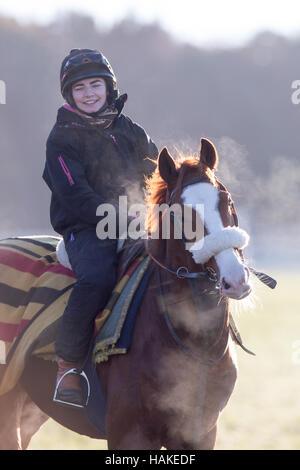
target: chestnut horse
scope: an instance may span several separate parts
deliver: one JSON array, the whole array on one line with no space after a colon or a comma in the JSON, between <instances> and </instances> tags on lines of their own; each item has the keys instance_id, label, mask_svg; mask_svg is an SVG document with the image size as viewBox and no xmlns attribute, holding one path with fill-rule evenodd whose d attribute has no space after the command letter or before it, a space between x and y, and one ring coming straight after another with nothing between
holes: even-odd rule
<instances>
[{"instance_id":1,"label":"chestnut horse","mask_svg":"<svg viewBox=\"0 0 300 470\"><path fill-rule=\"evenodd\" d=\"M175 162L166 148L162 150L156 163L157 168L147 182L148 196L148 230L153 220L152 206L165 203L167 207L177 203L181 208L190 207L194 226L199 219L204 229L204 237L195 239L187 245L186 234L175 238L176 218L171 218L170 237L148 237L146 247L153 271L137 315L130 348L126 354L113 356L107 362L97 365L97 373L104 392L106 407L105 423L108 448L116 450L186 449L213 449L215 445L218 418L231 396L236 380L237 372L229 330L229 298L242 299L250 293L249 270L243 262L241 249L247 244L248 235L237 227L236 216L230 195L214 174L219 160L214 145L206 139L201 139L200 158L189 158ZM49 416L65 426L79 433L96 438L104 438L84 417L82 410L62 407L52 402L56 368L54 363L33 357L28 362L20 382L14 390L0 397L0 446L4 449L26 448L32 436ZM159 228L169 214L166 210L159 215ZM204 206L204 216L199 208Z\"/></svg>"}]
</instances>

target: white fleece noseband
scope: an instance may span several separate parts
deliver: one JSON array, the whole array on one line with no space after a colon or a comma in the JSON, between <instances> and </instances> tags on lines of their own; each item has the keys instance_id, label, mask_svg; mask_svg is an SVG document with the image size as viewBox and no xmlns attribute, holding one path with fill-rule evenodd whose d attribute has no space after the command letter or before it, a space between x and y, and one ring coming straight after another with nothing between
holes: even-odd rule
<instances>
[{"instance_id":1,"label":"white fleece noseband","mask_svg":"<svg viewBox=\"0 0 300 470\"><path fill-rule=\"evenodd\" d=\"M234 248L241 249L247 246L249 239L249 235L243 230L237 227L227 227L219 231L206 235L205 237L193 244L189 251L191 252L194 260L196 264L202 264L206 262L211 258L215 256L221 252L229 248Z\"/></svg>"}]
</instances>

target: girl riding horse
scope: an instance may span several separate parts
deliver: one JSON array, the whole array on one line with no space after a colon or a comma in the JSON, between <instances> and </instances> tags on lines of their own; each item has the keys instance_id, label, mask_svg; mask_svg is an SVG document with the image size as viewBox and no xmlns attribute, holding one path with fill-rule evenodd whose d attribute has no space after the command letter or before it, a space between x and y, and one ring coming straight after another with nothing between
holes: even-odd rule
<instances>
[{"instance_id":1,"label":"girl riding horse","mask_svg":"<svg viewBox=\"0 0 300 470\"><path fill-rule=\"evenodd\" d=\"M98 50L84 49L73 49L62 62L60 74L61 92L67 103L58 109L57 120L47 140L46 162L43 177L51 191L50 219L54 230L63 236L69 259L77 280L63 315L61 326L56 341L56 350L58 366L57 385L60 380L56 396L59 402L82 406L83 400L80 384L80 376L76 373L68 374L60 381L63 375L71 369L75 369L85 360L93 331L94 318L105 305L115 284L117 263L117 238L100 240L96 233L96 226L99 221L96 211L99 205L106 203L113 204L117 208L118 197L126 192L126 184L139 182L142 186L143 174L149 174L149 162L146 157L157 158L157 148L142 128L121 112L128 95L118 95L116 77L108 60Z\"/></svg>"}]
</instances>

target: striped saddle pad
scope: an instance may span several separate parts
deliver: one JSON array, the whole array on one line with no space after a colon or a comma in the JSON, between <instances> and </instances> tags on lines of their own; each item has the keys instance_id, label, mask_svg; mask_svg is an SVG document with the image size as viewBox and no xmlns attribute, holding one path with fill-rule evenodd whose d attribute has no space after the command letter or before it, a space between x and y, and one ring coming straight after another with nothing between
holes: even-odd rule
<instances>
[{"instance_id":1,"label":"striped saddle pad","mask_svg":"<svg viewBox=\"0 0 300 470\"><path fill-rule=\"evenodd\" d=\"M34 236L4 239L0 241L0 344L1 362L8 364L0 385L0 395L4 394L15 386L23 371L26 359L29 355L33 354L47 360L55 360L54 344L60 321L76 279L73 271L58 263L56 255L56 247L61 238L46 236ZM107 359L109 354L124 353L125 350L116 351L115 346L120 336L130 302L149 264L149 258L141 256L131 265L116 286L106 307L97 317L95 321L95 337L96 339L94 357L96 363ZM103 335L99 337L99 331L105 326ZM115 305L118 312L113 314ZM124 296L126 285L128 290ZM122 304L119 298L123 298ZM108 354L108 350L113 351Z\"/></svg>"}]
</instances>

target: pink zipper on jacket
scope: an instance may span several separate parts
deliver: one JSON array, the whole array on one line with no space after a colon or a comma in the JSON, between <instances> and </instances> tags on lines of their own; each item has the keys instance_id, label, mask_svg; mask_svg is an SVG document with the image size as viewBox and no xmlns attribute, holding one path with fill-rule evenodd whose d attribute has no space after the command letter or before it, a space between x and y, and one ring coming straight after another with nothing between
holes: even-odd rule
<instances>
[{"instance_id":1,"label":"pink zipper on jacket","mask_svg":"<svg viewBox=\"0 0 300 470\"><path fill-rule=\"evenodd\" d=\"M61 155L59 155L58 159L63 170L67 177L70 184L70 185L74 185L75 184L70 172L68 168Z\"/></svg>"}]
</instances>

